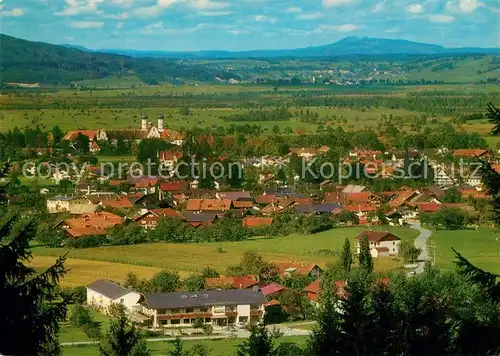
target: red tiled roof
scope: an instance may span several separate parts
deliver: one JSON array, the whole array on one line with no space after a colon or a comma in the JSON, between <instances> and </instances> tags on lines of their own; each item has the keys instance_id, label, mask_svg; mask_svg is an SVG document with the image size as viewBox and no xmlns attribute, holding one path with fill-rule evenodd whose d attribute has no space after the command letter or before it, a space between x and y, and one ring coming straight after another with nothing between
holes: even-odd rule
<instances>
[{"instance_id":1,"label":"red tiled roof","mask_svg":"<svg viewBox=\"0 0 500 356\"><path fill-rule=\"evenodd\" d=\"M233 204L234 208L240 209L243 208L252 208L253 206L253 202L251 201L241 201L235 200L237 201L233 201Z\"/></svg>"},{"instance_id":2,"label":"red tiled roof","mask_svg":"<svg viewBox=\"0 0 500 356\"><path fill-rule=\"evenodd\" d=\"M368 203L370 200L372 194L369 192L361 192L357 193L349 193L345 194L345 201L349 202L358 203Z\"/></svg>"},{"instance_id":3,"label":"red tiled roof","mask_svg":"<svg viewBox=\"0 0 500 356\"><path fill-rule=\"evenodd\" d=\"M289 269L294 269L294 273L306 275L310 273L315 266L317 266L317 264L309 264L293 262L288 262L290 263L275 263L275 264L279 269L280 276L281 275L285 274L285 271Z\"/></svg>"},{"instance_id":4,"label":"red tiled roof","mask_svg":"<svg viewBox=\"0 0 500 356\"><path fill-rule=\"evenodd\" d=\"M189 199L187 203L186 210L191 211L226 211L230 209L231 205L231 200L225 199Z\"/></svg>"},{"instance_id":5,"label":"red tiled roof","mask_svg":"<svg viewBox=\"0 0 500 356\"><path fill-rule=\"evenodd\" d=\"M360 240L361 239L365 237L363 236L367 236L369 241L376 242L384 240L387 241L391 241L400 240L400 238L396 236L391 233L382 231L363 231L356 236L356 239Z\"/></svg>"},{"instance_id":6,"label":"red tiled roof","mask_svg":"<svg viewBox=\"0 0 500 356\"><path fill-rule=\"evenodd\" d=\"M490 197L487 192L478 191L474 190L460 190L461 194L462 194L462 198L467 198L471 197L475 199L489 199Z\"/></svg>"},{"instance_id":7,"label":"red tiled roof","mask_svg":"<svg viewBox=\"0 0 500 356\"><path fill-rule=\"evenodd\" d=\"M453 156L458 157L480 157L489 153L487 149L457 149L453 151Z\"/></svg>"},{"instance_id":8,"label":"red tiled roof","mask_svg":"<svg viewBox=\"0 0 500 356\"><path fill-rule=\"evenodd\" d=\"M275 195L260 195L255 198L256 203L261 204L270 204L276 201L277 199Z\"/></svg>"},{"instance_id":9,"label":"red tiled roof","mask_svg":"<svg viewBox=\"0 0 500 356\"><path fill-rule=\"evenodd\" d=\"M122 223L122 218L114 214L107 212L101 212L99 213L90 213L81 215L80 217L68 219L64 221L68 227L66 230L71 236L76 237L88 235L100 235L105 234L105 230L114 226Z\"/></svg>"},{"instance_id":10,"label":"red tiled roof","mask_svg":"<svg viewBox=\"0 0 500 356\"><path fill-rule=\"evenodd\" d=\"M265 303L264 305L265 307L274 306L280 305L280 302L278 300L274 299L273 299L270 301Z\"/></svg>"},{"instance_id":11,"label":"red tiled roof","mask_svg":"<svg viewBox=\"0 0 500 356\"><path fill-rule=\"evenodd\" d=\"M417 203L416 205L420 212L436 212L440 210L442 205L430 202L424 202L422 203Z\"/></svg>"},{"instance_id":12,"label":"red tiled roof","mask_svg":"<svg viewBox=\"0 0 500 356\"><path fill-rule=\"evenodd\" d=\"M325 194L325 202L331 203L335 203L342 202L343 200L343 194L340 192L328 192L326 193Z\"/></svg>"},{"instance_id":13,"label":"red tiled roof","mask_svg":"<svg viewBox=\"0 0 500 356\"><path fill-rule=\"evenodd\" d=\"M205 284L207 288L213 288L220 287L240 289L246 289L258 284L254 277L249 275L249 276L222 277L212 278L205 278Z\"/></svg>"},{"instance_id":14,"label":"red tiled roof","mask_svg":"<svg viewBox=\"0 0 500 356\"><path fill-rule=\"evenodd\" d=\"M159 160L161 161L165 161L178 160L183 157L183 155L182 151L177 151L179 150L173 151L169 150L159 151Z\"/></svg>"},{"instance_id":15,"label":"red tiled roof","mask_svg":"<svg viewBox=\"0 0 500 356\"><path fill-rule=\"evenodd\" d=\"M309 299L316 302L319 296L321 284L320 283L320 279L318 279L316 280L305 287L304 291L308 293L308 295ZM345 285L346 285L345 281L341 280L337 280L336 282L335 280L335 286L337 291L337 295L340 296L344 296L345 294Z\"/></svg>"},{"instance_id":16,"label":"red tiled roof","mask_svg":"<svg viewBox=\"0 0 500 356\"><path fill-rule=\"evenodd\" d=\"M242 226L245 227L255 227L268 226L272 224L273 222L273 218L255 217L245 217L242 222Z\"/></svg>"},{"instance_id":17,"label":"red tiled roof","mask_svg":"<svg viewBox=\"0 0 500 356\"><path fill-rule=\"evenodd\" d=\"M300 205L308 205L313 204L313 199L311 198L295 198L295 204Z\"/></svg>"},{"instance_id":18,"label":"red tiled roof","mask_svg":"<svg viewBox=\"0 0 500 356\"><path fill-rule=\"evenodd\" d=\"M351 205L344 205L344 210L351 212L368 212L375 211L377 210L377 206L374 204L353 204Z\"/></svg>"},{"instance_id":19,"label":"red tiled roof","mask_svg":"<svg viewBox=\"0 0 500 356\"><path fill-rule=\"evenodd\" d=\"M185 219L183 215L180 212L170 208L162 208L160 209L155 209L149 210L153 213L161 217L167 217L184 220Z\"/></svg>"},{"instance_id":20,"label":"red tiled roof","mask_svg":"<svg viewBox=\"0 0 500 356\"><path fill-rule=\"evenodd\" d=\"M160 183L160 190L166 192L175 192L180 191L186 188L187 188L188 183L183 181L178 181L180 182L168 182Z\"/></svg>"},{"instance_id":21,"label":"red tiled roof","mask_svg":"<svg viewBox=\"0 0 500 356\"><path fill-rule=\"evenodd\" d=\"M390 251L389 248L385 247L375 247L375 249L379 252L388 252Z\"/></svg>"},{"instance_id":22,"label":"red tiled roof","mask_svg":"<svg viewBox=\"0 0 500 356\"><path fill-rule=\"evenodd\" d=\"M400 191L396 197L389 202L389 205L394 208L394 207L398 207L405 203L415 192L411 190L407 190L405 191Z\"/></svg>"},{"instance_id":23,"label":"red tiled roof","mask_svg":"<svg viewBox=\"0 0 500 356\"><path fill-rule=\"evenodd\" d=\"M97 136L98 132L98 130L73 130L75 131L70 131L62 138L65 140L71 141L75 140L78 135L81 134L88 137L90 141L93 141L96 136Z\"/></svg>"},{"instance_id":24,"label":"red tiled roof","mask_svg":"<svg viewBox=\"0 0 500 356\"><path fill-rule=\"evenodd\" d=\"M154 186L157 185L158 181L158 179L154 178L142 178L135 183L135 188L146 188L150 186Z\"/></svg>"},{"instance_id":25,"label":"red tiled roof","mask_svg":"<svg viewBox=\"0 0 500 356\"><path fill-rule=\"evenodd\" d=\"M271 283L271 284L261 287L261 292L266 296L273 294L278 293L286 289L287 288L283 286L275 283Z\"/></svg>"},{"instance_id":26,"label":"red tiled roof","mask_svg":"<svg viewBox=\"0 0 500 356\"><path fill-rule=\"evenodd\" d=\"M122 209L133 208L133 205L128 198L122 197L121 197L117 199L105 199L101 200L101 203L106 206L117 209Z\"/></svg>"}]
</instances>

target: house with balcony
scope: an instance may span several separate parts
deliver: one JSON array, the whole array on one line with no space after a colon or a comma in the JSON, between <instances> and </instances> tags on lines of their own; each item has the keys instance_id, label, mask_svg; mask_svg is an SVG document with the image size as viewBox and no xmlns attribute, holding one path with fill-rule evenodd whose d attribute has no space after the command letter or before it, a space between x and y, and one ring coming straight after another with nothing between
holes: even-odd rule
<instances>
[{"instance_id":1,"label":"house with balcony","mask_svg":"<svg viewBox=\"0 0 500 356\"><path fill-rule=\"evenodd\" d=\"M143 294L138 303L134 308L137 314L148 317L151 325L156 328L163 327L182 327L191 326L198 317L203 319L204 323L211 324L215 327L223 327L237 323L262 322L265 312L264 305L267 301L263 293L255 289L209 290L190 292L148 293Z\"/></svg>"}]
</instances>

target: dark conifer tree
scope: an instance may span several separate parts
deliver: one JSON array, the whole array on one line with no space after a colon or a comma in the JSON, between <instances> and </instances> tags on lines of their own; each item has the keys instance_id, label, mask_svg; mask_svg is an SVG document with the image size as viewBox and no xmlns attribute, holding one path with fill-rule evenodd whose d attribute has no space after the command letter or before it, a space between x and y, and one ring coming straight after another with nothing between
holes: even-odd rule
<instances>
[{"instance_id":1,"label":"dark conifer tree","mask_svg":"<svg viewBox=\"0 0 500 356\"><path fill-rule=\"evenodd\" d=\"M368 273L369 273L373 272L373 268L374 268L369 245L368 237L366 235L361 238L360 242L360 250L358 258L359 263L359 267Z\"/></svg>"},{"instance_id":2,"label":"dark conifer tree","mask_svg":"<svg viewBox=\"0 0 500 356\"><path fill-rule=\"evenodd\" d=\"M497 136L500 135L500 109L495 106L491 103L490 102L487 106L487 111L488 111L486 115L488 119L489 123L493 124L494 126L491 132L493 136Z\"/></svg>"},{"instance_id":3,"label":"dark conifer tree","mask_svg":"<svg viewBox=\"0 0 500 356\"><path fill-rule=\"evenodd\" d=\"M30 241L34 238L36 231L36 221L31 217L21 218L19 212L13 211L8 211L3 207L3 217L0 222L0 306L0 353L6 355L40 355L44 354L57 355L61 353L58 340L59 322L65 318L67 309L67 301L59 295L58 281L67 271L64 266L65 257L58 258L55 264L42 273L37 273L35 269L25 265L32 257L30 250ZM10 169L7 163L0 172L0 179ZM0 196L4 195L2 186L0 190Z\"/></svg>"}]
</instances>

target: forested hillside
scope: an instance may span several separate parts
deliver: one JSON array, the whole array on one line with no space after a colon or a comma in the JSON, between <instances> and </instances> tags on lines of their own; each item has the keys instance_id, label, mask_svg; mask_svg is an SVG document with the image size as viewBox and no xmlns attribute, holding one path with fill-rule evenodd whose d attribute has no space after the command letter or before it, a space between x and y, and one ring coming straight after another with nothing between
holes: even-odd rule
<instances>
[{"instance_id":1,"label":"forested hillside","mask_svg":"<svg viewBox=\"0 0 500 356\"><path fill-rule=\"evenodd\" d=\"M104 78L111 76L125 76L136 75L144 82L148 84L155 84L159 82L181 82L186 80L203 81L212 81L217 77L226 79L236 77L227 71L212 69L207 69L201 66L186 66L170 60L147 58L133 58L125 56L95 52L88 52L77 49L37 42L28 41L0 34L0 48L2 54L0 64L1 77L0 82L40 83L53 84L68 84L74 81L89 79Z\"/></svg>"}]
</instances>

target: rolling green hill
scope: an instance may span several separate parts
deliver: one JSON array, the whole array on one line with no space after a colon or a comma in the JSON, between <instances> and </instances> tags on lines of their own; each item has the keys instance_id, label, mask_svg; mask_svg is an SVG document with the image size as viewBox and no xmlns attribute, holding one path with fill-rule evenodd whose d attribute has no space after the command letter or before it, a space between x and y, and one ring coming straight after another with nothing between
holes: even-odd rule
<instances>
[{"instance_id":1,"label":"rolling green hill","mask_svg":"<svg viewBox=\"0 0 500 356\"><path fill-rule=\"evenodd\" d=\"M214 81L216 77L226 79L238 77L224 70L208 69L202 66L187 66L174 61L156 58L132 58L127 56L83 51L78 49L38 42L32 42L5 35L0 34L0 48L2 55L0 63L1 82L60 84L68 84L75 81L113 77L121 77L136 76L145 83L150 84L165 82L201 81L206 82Z\"/></svg>"}]
</instances>

